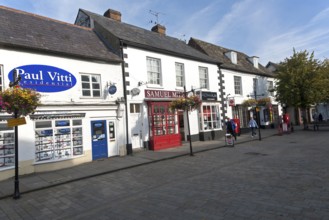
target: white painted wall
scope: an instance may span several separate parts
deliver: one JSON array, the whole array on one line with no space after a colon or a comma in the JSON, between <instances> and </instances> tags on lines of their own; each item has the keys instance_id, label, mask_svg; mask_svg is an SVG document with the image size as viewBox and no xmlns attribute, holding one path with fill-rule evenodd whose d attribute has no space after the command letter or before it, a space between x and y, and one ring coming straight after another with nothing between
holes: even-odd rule
<instances>
[{"instance_id":1,"label":"white painted wall","mask_svg":"<svg viewBox=\"0 0 329 220\"><path fill-rule=\"evenodd\" d=\"M259 76L231 70L221 69L223 76L224 74L225 89L225 93L226 95L231 94L227 97L230 98L228 99L233 98L235 99L235 104L238 105L242 104L245 100L252 98L254 99L253 79L255 78L258 79L257 98L268 97L269 97L269 93L267 90L267 81L273 81L273 85L275 88L275 83L276 83L274 78L268 77ZM234 85L234 76L238 76L241 77L242 87L242 94L235 94ZM228 105L228 101L227 103L227 114L229 117L233 117L232 112L232 108ZM274 97L270 96L272 100L272 104L278 104ZM279 114L281 114L281 107L279 107ZM264 94L264 96L258 96L262 94ZM261 117L262 119L262 114Z\"/></svg>"},{"instance_id":2,"label":"white painted wall","mask_svg":"<svg viewBox=\"0 0 329 220\"><path fill-rule=\"evenodd\" d=\"M130 82L130 86L127 86L127 90L131 90L134 88L139 88L141 92L137 96L128 95L127 99L129 109L129 103L143 103L143 109L144 113L143 118L143 128L139 129L143 131L143 141L147 141L149 138L149 131L147 115L147 106L144 102L145 97L144 93L145 89L156 90L183 91L183 87L176 87L176 78L175 63L183 63L185 70L185 82L187 92L193 88L196 89L200 88L199 75L199 67L204 67L208 68L209 79L209 89L205 91L217 92L219 98L218 85L218 69L217 65L172 56L149 51L147 51L131 47L127 47L123 52L129 56L124 60L129 66L125 68L125 72L129 72L129 76L126 80ZM156 58L161 60L162 80L162 84L161 86L146 84L147 85L138 86L138 82L147 82L147 63L146 58L149 57ZM197 111L190 112L190 125L191 135L198 134L199 132L199 124ZM129 130L135 125L136 122L130 121Z\"/></svg>"},{"instance_id":3,"label":"white painted wall","mask_svg":"<svg viewBox=\"0 0 329 220\"><path fill-rule=\"evenodd\" d=\"M74 158L59 162L41 163L35 163L35 141L34 122L26 117L27 124L18 127L19 141L19 150L20 174L25 174L40 171L54 170L86 162L91 161L91 128L90 121L95 120L115 120L116 124L116 138L120 155L125 155L125 113L122 118L117 118L117 112L118 106L116 102L117 99L123 97L122 67L120 63L110 63L96 62L63 57L48 54L39 54L31 52L24 52L4 49L0 49L0 65L3 65L4 79L4 87L8 88L9 83L8 74L11 70L17 67L27 65L45 65L52 66L63 69L74 75L77 81L76 85L72 88L66 91L49 93L41 92L41 99L42 105L36 109L36 114L41 113L86 113L86 117L82 119L83 123L83 135L84 155ZM101 75L102 98L83 98L81 94L81 84L80 73L97 74ZM0 169L1 179L5 179L13 176L13 168ZM114 95L110 95L107 90L110 83L115 84L117 91ZM2 115L8 115L5 113L0 113Z\"/></svg>"},{"instance_id":4,"label":"white painted wall","mask_svg":"<svg viewBox=\"0 0 329 220\"><path fill-rule=\"evenodd\" d=\"M54 103L54 100L57 104L74 102L83 103L89 102L91 103L109 101L114 101L119 97L123 97L122 78L121 64L112 64L88 61L49 55L24 52L20 52L9 50L0 49L1 64L4 64L4 71L5 75L4 82L5 87L8 87L9 81L7 77L9 72L14 68L19 66L35 64L38 65L45 65L54 66L65 70L73 74L77 80L75 87L66 91L55 93L42 93L42 103ZM100 74L102 80L101 84L103 89L103 97L98 99L86 99L81 97L81 86L80 73ZM109 95L106 90L109 82L116 83L117 93L113 95ZM57 97L54 99L53 94Z\"/></svg>"}]
</instances>

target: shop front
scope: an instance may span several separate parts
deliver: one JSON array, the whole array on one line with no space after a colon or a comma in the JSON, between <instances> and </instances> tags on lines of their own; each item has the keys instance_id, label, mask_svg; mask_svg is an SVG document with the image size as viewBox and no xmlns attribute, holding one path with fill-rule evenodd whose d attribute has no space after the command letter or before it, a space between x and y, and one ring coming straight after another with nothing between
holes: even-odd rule
<instances>
[{"instance_id":1,"label":"shop front","mask_svg":"<svg viewBox=\"0 0 329 220\"><path fill-rule=\"evenodd\" d=\"M8 57L0 67L0 72L6 87L13 81L14 71L20 75L19 87L34 90L41 94L41 103L33 113L25 117L26 123L18 126L18 152L15 151L15 133L13 128L7 126L7 120L14 117L3 111L0 114L0 180L12 177L14 173L16 153L18 154L20 175L61 169L103 158L122 155L126 155L124 133L125 127L123 106L119 102L123 96L123 89L118 87L113 91L114 83L120 86L121 79L121 64L104 64L94 63L82 60L76 60L37 54L15 53L25 63L11 63L12 52L8 52ZM38 59L41 64L29 64ZM109 70L112 74L110 79L107 73Z\"/></svg>"},{"instance_id":2,"label":"shop front","mask_svg":"<svg viewBox=\"0 0 329 220\"><path fill-rule=\"evenodd\" d=\"M220 115L220 104L217 97L217 92L212 92L200 91L196 93L201 97L202 103L199 113L200 131L199 135L201 141L204 141L218 139L223 134Z\"/></svg>"},{"instance_id":3,"label":"shop front","mask_svg":"<svg viewBox=\"0 0 329 220\"><path fill-rule=\"evenodd\" d=\"M172 91L146 90L145 91L145 97L147 101L147 106L149 129L149 134L150 150L159 150L167 148L176 147L182 145L178 112L170 109L169 106L172 100L179 97L183 96L183 92Z\"/></svg>"}]
</instances>

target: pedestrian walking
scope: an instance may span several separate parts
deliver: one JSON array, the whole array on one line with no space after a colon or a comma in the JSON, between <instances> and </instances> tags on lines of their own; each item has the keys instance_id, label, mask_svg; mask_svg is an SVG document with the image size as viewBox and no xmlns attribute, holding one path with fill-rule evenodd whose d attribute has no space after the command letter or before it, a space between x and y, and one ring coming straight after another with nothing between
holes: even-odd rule
<instances>
[{"instance_id":1,"label":"pedestrian walking","mask_svg":"<svg viewBox=\"0 0 329 220\"><path fill-rule=\"evenodd\" d=\"M255 121L253 117L252 116L249 122L249 126L251 130L251 134L253 134L250 136L254 137L256 134L256 128L258 128L257 122Z\"/></svg>"},{"instance_id":2,"label":"pedestrian walking","mask_svg":"<svg viewBox=\"0 0 329 220\"><path fill-rule=\"evenodd\" d=\"M314 126L314 131L318 130L317 131L320 129L319 128L319 123L318 125L319 121L319 116L317 112L315 112L312 117L313 117L314 122L313 120ZM321 115L322 117L322 114Z\"/></svg>"},{"instance_id":3,"label":"pedestrian walking","mask_svg":"<svg viewBox=\"0 0 329 220\"><path fill-rule=\"evenodd\" d=\"M237 139L235 131L236 126L234 121L232 118L230 121L230 118L227 118L226 129L227 127L227 133L231 134L235 139L236 141Z\"/></svg>"}]
</instances>

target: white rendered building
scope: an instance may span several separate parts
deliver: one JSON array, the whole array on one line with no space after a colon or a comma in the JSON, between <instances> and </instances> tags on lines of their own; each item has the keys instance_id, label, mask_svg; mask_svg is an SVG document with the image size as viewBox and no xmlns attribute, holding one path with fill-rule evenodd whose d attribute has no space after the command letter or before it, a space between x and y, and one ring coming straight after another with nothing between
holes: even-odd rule
<instances>
[{"instance_id":1,"label":"white rendered building","mask_svg":"<svg viewBox=\"0 0 329 220\"><path fill-rule=\"evenodd\" d=\"M37 108L35 113L26 117L26 124L18 126L18 152L14 149L14 127L8 127L6 119L14 117L4 112L0 112L0 179L5 179L14 175L14 155L18 153L19 163L19 174L23 174L60 169L102 158L126 154L125 141L125 109L123 103L122 61L118 56L110 52L107 48L92 30L1 6L0 11L0 30L6 35L0 35L0 66L1 90L8 89L15 70L21 77L20 86L24 88L32 88L41 93L41 105Z\"/></svg>"},{"instance_id":2,"label":"white rendered building","mask_svg":"<svg viewBox=\"0 0 329 220\"><path fill-rule=\"evenodd\" d=\"M166 35L166 28L158 24L150 31L122 22L120 12L109 9L102 15L80 9L75 24L92 28L105 40L116 53L121 55L124 61L125 83L126 88L128 128L127 134L127 147L128 153L134 149L147 148L155 150L176 146L180 146L182 141L191 139L193 141L214 139L219 137L222 131L221 120L222 116L221 89L218 83L218 62L206 55L190 47L183 41ZM187 92L192 90L202 98L202 105L200 109L188 113L190 128L190 136L188 135L187 114L181 111L171 112L169 106L171 101L183 95L185 85Z\"/></svg>"}]
</instances>

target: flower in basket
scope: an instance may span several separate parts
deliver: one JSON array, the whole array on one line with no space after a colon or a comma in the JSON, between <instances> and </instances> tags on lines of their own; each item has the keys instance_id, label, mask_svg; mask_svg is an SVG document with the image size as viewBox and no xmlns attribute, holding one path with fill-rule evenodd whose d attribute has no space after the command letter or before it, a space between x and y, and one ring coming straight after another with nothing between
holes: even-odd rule
<instances>
[{"instance_id":1,"label":"flower in basket","mask_svg":"<svg viewBox=\"0 0 329 220\"><path fill-rule=\"evenodd\" d=\"M201 101L199 97L195 95L187 97L182 97L172 101L169 106L171 110L179 109L182 110L194 110L199 108L202 102Z\"/></svg>"},{"instance_id":2,"label":"flower in basket","mask_svg":"<svg viewBox=\"0 0 329 220\"><path fill-rule=\"evenodd\" d=\"M21 116L25 116L29 114L33 114L38 105L40 105L40 99L41 95L37 92L33 90L29 89L22 88L18 86L14 86L16 87L9 88L2 92L0 92L0 108L10 114L13 114L17 113L17 117Z\"/></svg>"},{"instance_id":3,"label":"flower in basket","mask_svg":"<svg viewBox=\"0 0 329 220\"><path fill-rule=\"evenodd\" d=\"M261 106L266 106L271 104L271 98L269 97L264 97L266 98L261 98L257 100L258 105Z\"/></svg>"},{"instance_id":4,"label":"flower in basket","mask_svg":"<svg viewBox=\"0 0 329 220\"><path fill-rule=\"evenodd\" d=\"M248 100L244 100L242 104L244 106L249 107L253 107L257 105L257 101L254 99L246 99Z\"/></svg>"}]
</instances>

